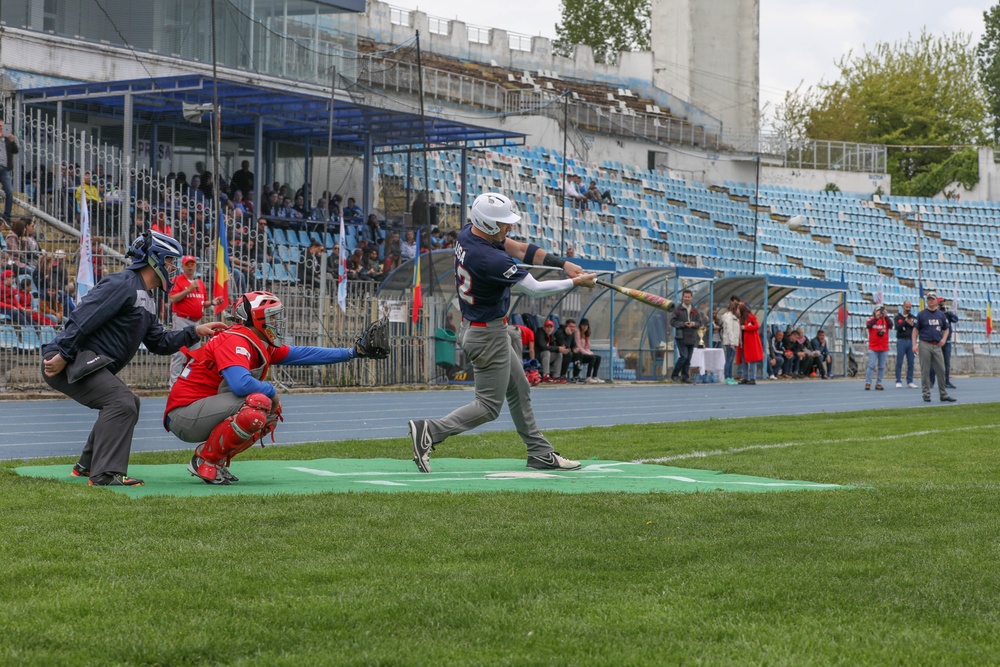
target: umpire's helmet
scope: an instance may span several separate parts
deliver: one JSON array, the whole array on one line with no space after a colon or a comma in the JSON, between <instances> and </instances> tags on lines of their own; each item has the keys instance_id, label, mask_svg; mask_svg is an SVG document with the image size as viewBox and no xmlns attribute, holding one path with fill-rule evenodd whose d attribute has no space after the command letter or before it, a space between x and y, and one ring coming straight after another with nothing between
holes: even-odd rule
<instances>
[{"instance_id":1,"label":"umpire's helmet","mask_svg":"<svg viewBox=\"0 0 1000 667\"><path fill-rule=\"evenodd\" d=\"M473 226L490 235L494 235L500 232L499 223L514 224L520 221L521 217L515 204L505 195L497 193L483 193L476 198L471 208L471 219Z\"/></svg>"},{"instance_id":2,"label":"umpire's helmet","mask_svg":"<svg viewBox=\"0 0 1000 667\"><path fill-rule=\"evenodd\" d=\"M235 318L240 324L257 330L264 338L265 342L276 347L283 345L286 321L281 300L272 293L262 291L247 292L239 298L233 308Z\"/></svg>"},{"instance_id":3,"label":"umpire's helmet","mask_svg":"<svg viewBox=\"0 0 1000 667\"><path fill-rule=\"evenodd\" d=\"M176 261L185 253L178 241L167 235L154 231L148 230L134 240L125 257L133 259L128 269L137 270L150 265L160 280L164 291L169 291L171 287L171 281L177 272Z\"/></svg>"}]
</instances>

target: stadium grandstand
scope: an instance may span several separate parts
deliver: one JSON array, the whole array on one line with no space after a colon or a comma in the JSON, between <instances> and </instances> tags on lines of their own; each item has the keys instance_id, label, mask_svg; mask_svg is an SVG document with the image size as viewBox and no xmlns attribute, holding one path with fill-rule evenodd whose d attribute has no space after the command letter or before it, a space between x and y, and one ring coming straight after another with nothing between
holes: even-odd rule
<instances>
[{"instance_id":1,"label":"stadium grandstand","mask_svg":"<svg viewBox=\"0 0 1000 667\"><path fill-rule=\"evenodd\" d=\"M885 170L885 147L825 142L791 144L750 131L655 84L653 55L624 54L616 65L596 65L583 48L571 59L552 56L549 41L353 0L271 3L257 10L229 8L213 80L205 15L190 34L150 35L140 27L156 7L183 23L173 3L162 0L143 9L121 1L120 25L96 27L79 12L34 16L1 7L4 110L23 149L15 169L15 219L35 221L38 250L5 248L1 263L27 284L31 317L0 309L0 391L43 388L37 372L40 345L53 337L72 304L83 219L91 226L98 275L118 269L130 238L150 227L170 231L199 260L205 282L211 284L221 243L233 268L229 290L268 289L288 303L292 336L298 344L347 345L379 312L393 312L394 355L390 363L285 371L277 380L298 387L441 383L456 377L441 360L456 313L446 243L429 238L459 229L476 194L493 190L509 193L526 214L518 234L575 255L586 267L669 298L691 287L700 307L717 310L736 288L772 329L793 326L829 329L836 355L865 350L865 320L876 303L918 302L923 288L949 298L961 318L953 354L955 372L993 372L986 318L997 283L1000 206L979 189L981 201L894 197ZM566 319L601 313L593 349L608 358L606 380L662 379L668 371L673 340L663 316L611 301L600 291L554 302L521 300L517 313ZM127 383L153 390L167 386L166 360L143 353L122 375ZM357 251L377 253L378 265L355 267L344 308L336 302L336 266ZM420 231L429 261L385 264L393 244L409 230ZM564 195L568 175L608 196L577 207ZM216 98L220 105L222 162L213 182L211 121ZM327 279L303 271L312 247L318 246ZM250 192L235 193L243 161L258 175ZM414 275L425 287L423 308L411 319ZM58 316L41 311L51 286L64 307ZM350 197L358 201L359 216L331 217ZM61 284L50 281L57 254L65 258ZM86 211L81 210L78 193L92 182L94 188ZM980 163L993 164L985 148Z\"/></svg>"}]
</instances>

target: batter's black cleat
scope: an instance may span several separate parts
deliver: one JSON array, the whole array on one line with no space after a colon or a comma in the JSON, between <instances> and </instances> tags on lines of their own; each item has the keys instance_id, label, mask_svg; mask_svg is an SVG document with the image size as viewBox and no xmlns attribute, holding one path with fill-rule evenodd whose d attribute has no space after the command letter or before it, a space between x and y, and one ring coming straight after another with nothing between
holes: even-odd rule
<instances>
[{"instance_id":1,"label":"batter's black cleat","mask_svg":"<svg viewBox=\"0 0 1000 667\"><path fill-rule=\"evenodd\" d=\"M128 487L137 486L144 486L143 480L129 477L123 473L111 472L107 472L92 476L87 483L91 486L124 486Z\"/></svg>"},{"instance_id":2,"label":"batter's black cleat","mask_svg":"<svg viewBox=\"0 0 1000 667\"><path fill-rule=\"evenodd\" d=\"M70 473L72 477L90 477L90 470L79 463L75 463Z\"/></svg>"},{"instance_id":3,"label":"batter's black cleat","mask_svg":"<svg viewBox=\"0 0 1000 667\"><path fill-rule=\"evenodd\" d=\"M414 455L414 461L421 473L428 473L432 472L429 462L429 457L430 453L434 448L434 444L430 435L426 420L412 420L408 422L408 429L412 444Z\"/></svg>"},{"instance_id":4,"label":"batter's black cleat","mask_svg":"<svg viewBox=\"0 0 1000 667\"><path fill-rule=\"evenodd\" d=\"M563 457L556 452L550 452L549 454L538 456L529 456L527 460L527 467L540 470L577 470L581 468L580 462L567 459Z\"/></svg>"}]
</instances>

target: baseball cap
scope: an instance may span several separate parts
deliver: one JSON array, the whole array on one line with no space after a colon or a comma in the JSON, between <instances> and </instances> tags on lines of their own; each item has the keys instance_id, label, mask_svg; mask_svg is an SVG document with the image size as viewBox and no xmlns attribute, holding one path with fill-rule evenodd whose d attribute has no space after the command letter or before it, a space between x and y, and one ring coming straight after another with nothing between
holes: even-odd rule
<instances>
[{"instance_id":1,"label":"baseball cap","mask_svg":"<svg viewBox=\"0 0 1000 667\"><path fill-rule=\"evenodd\" d=\"M937 297L936 293L932 292L928 292L926 295L926 299L929 301L930 300L936 299Z\"/></svg>"},{"instance_id":2,"label":"baseball cap","mask_svg":"<svg viewBox=\"0 0 1000 667\"><path fill-rule=\"evenodd\" d=\"M551 320L546 320L543 326L555 326L555 323Z\"/></svg>"},{"instance_id":3,"label":"baseball cap","mask_svg":"<svg viewBox=\"0 0 1000 667\"><path fill-rule=\"evenodd\" d=\"M939 303L942 303L946 301L945 297L939 297L938 300Z\"/></svg>"},{"instance_id":4,"label":"baseball cap","mask_svg":"<svg viewBox=\"0 0 1000 667\"><path fill-rule=\"evenodd\" d=\"M11 270L6 270L1 274L0 275L0 279L4 279L15 276L14 272Z\"/></svg>"},{"instance_id":5,"label":"baseball cap","mask_svg":"<svg viewBox=\"0 0 1000 667\"><path fill-rule=\"evenodd\" d=\"M184 265L192 262L197 263L197 258L194 256L190 255L186 255L182 257L181 264Z\"/></svg>"}]
</instances>

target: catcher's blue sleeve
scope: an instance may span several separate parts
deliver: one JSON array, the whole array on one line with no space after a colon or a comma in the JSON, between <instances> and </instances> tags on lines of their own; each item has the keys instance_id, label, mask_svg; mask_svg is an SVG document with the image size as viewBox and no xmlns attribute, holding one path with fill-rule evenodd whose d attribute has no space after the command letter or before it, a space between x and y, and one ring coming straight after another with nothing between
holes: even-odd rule
<instances>
[{"instance_id":1,"label":"catcher's blue sleeve","mask_svg":"<svg viewBox=\"0 0 1000 667\"><path fill-rule=\"evenodd\" d=\"M276 394L276 389L272 384L258 380L252 376L248 369L238 365L225 368L220 372L228 384L233 394L237 396L246 396L252 393L260 393L264 394L270 398L274 398Z\"/></svg>"},{"instance_id":2,"label":"catcher's blue sleeve","mask_svg":"<svg viewBox=\"0 0 1000 667\"><path fill-rule=\"evenodd\" d=\"M334 364L348 361L357 357L355 347L345 348L328 348L304 346L289 346L289 351L283 360L274 365L323 365Z\"/></svg>"}]
</instances>

